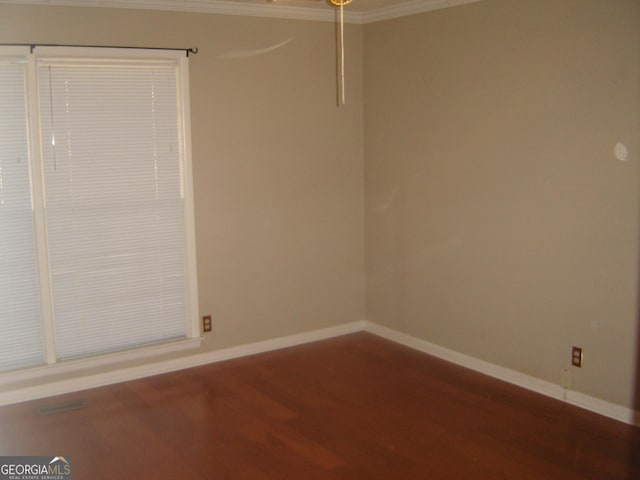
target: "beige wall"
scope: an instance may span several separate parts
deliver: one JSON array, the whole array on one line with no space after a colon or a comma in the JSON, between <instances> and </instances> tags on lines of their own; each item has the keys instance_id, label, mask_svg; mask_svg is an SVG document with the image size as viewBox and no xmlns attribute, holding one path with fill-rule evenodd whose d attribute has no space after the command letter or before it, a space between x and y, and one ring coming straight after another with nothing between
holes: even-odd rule
<instances>
[{"instance_id":1,"label":"beige wall","mask_svg":"<svg viewBox=\"0 0 640 480\"><path fill-rule=\"evenodd\" d=\"M584 347L585 367L573 370L574 390L626 406L632 406L637 321L640 119L640 3L636 0L485 0L478 3L365 26L365 123L367 319L466 354L558 384L569 362L571 344ZM614 158L613 149L617 142L625 143L631 155L625 163Z\"/></svg>"},{"instance_id":2,"label":"beige wall","mask_svg":"<svg viewBox=\"0 0 640 480\"><path fill-rule=\"evenodd\" d=\"M214 330L201 349L207 351L365 319L365 238L366 242L366 318L477 358L559 384L573 343L585 347L585 368L573 371L575 390L630 407L633 388L637 299L640 120L640 1L631 0L485 0L478 3L348 29L348 105L336 109L334 26L328 23L150 11L0 5L0 42L73 43L200 47L191 64L192 122L200 310L214 315ZM632 153L626 163L614 159L613 148L617 142L624 142ZM275 45L290 39L289 44L256 56L234 55Z\"/></svg>"},{"instance_id":3,"label":"beige wall","mask_svg":"<svg viewBox=\"0 0 640 480\"><path fill-rule=\"evenodd\" d=\"M19 42L145 46L150 47L198 47L200 51L190 61L193 160L195 176L195 201L200 311L214 315L214 333L207 336L203 351L238 345L364 319L364 302L362 72L362 27L348 27L348 105L337 108L335 74L335 29L331 23L216 15L90 8L31 7L0 5L0 42ZM246 57L247 53L286 42L290 42L274 51Z\"/></svg>"}]
</instances>

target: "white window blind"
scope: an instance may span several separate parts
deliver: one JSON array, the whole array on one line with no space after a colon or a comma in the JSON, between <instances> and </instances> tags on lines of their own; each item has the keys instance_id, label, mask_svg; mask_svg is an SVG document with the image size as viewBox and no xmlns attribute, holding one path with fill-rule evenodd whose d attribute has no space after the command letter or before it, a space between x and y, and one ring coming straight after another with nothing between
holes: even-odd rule
<instances>
[{"instance_id":1,"label":"white window blind","mask_svg":"<svg viewBox=\"0 0 640 480\"><path fill-rule=\"evenodd\" d=\"M46 218L53 299L57 356L63 359L177 338L185 337L184 226L182 215L180 152L176 87L177 72L175 65L143 65L45 61L38 68L46 209Z\"/></svg>"},{"instance_id":2,"label":"white window blind","mask_svg":"<svg viewBox=\"0 0 640 480\"><path fill-rule=\"evenodd\" d=\"M198 337L197 296L188 119L188 80L185 57L176 52L36 47L34 52L11 56L0 46L0 372L13 369L184 339Z\"/></svg>"},{"instance_id":3,"label":"white window blind","mask_svg":"<svg viewBox=\"0 0 640 480\"><path fill-rule=\"evenodd\" d=\"M23 367L42 363L43 359L40 307L30 178L28 135L26 105L26 62L0 56L0 370Z\"/></svg>"}]
</instances>

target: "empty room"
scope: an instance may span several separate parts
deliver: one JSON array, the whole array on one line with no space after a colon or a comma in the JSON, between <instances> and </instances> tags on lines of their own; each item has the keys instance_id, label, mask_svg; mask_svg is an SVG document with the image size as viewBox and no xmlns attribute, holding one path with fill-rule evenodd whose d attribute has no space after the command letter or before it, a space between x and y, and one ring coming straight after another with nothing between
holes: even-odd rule
<instances>
[{"instance_id":1,"label":"empty room","mask_svg":"<svg viewBox=\"0 0 640 480\"><path fill-rule=\"evenodd\" d=\"M0 479L435 479L638 479L640 473L640 0L0 0Z\"/></svg>"}]
</instances>

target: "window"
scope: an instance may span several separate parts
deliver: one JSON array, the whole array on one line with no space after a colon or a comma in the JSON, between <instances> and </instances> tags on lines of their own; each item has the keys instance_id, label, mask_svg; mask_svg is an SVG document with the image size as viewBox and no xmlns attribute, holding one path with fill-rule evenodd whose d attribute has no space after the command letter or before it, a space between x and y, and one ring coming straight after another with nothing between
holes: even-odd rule
<instances>
[{"instance_id":1,"label":"window","mask_svg":"<svg viewBox=\"0 0 640 480\"><path fill-rule=\"evenodd\" d=\"M40 304L37 269L37 262L30 185L29 151L25 95L26 75L26 64L14 49L0 60L0 259L0 369L16 368L41 363L43 359Z\"/></svg>"},{"instance_id":2,"label":"window","mask_svg":"<svg viewBox=\"0 0 640 480\"><path fill-rule=\"evenodd\" d=\"M188 124L188 83L187 60L184 52L37 47L32 54L0 49L0 268L0 370L30 366L199 336L196 288Z\"/></svg>"}]
</instances>

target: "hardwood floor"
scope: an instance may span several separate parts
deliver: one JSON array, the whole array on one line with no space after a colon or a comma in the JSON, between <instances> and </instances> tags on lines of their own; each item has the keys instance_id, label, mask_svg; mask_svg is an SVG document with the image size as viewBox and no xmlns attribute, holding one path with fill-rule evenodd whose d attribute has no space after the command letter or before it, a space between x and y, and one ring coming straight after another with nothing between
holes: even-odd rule
<instances>
[{"instance_id":1,"label":"hardwood floor","mask_svg":"<svg viewBox=\"0 0 640 480\"><path fill-rule=\"evenodd\" d=\"M329 479L530 480L639 479L640 433L637 429L511 386L363 332L325 341L97 389L0 408L0 455L63 455L72 459L74 480L120 480L173 479L188 480L257 479ZM77 400L86 402L85 408L41 416L36 408Z\"/></svg>"}]
</instances>

